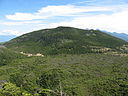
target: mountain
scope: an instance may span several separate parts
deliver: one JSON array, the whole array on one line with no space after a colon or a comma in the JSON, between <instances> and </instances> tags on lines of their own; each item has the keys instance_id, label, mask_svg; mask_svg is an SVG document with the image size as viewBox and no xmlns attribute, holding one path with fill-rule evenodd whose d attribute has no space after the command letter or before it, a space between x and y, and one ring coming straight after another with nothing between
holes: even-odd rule
<instances>
[{"instance_id":1,"label":"mountain","mask_svg":"<svg viewBox=\"0 0 128 96\"><path fill-rule=\"evenodd\" d=\"M32 32L23 35L19 37L15 38L8 42L4 44L7 47L14 50L22 52L21 51L28 53L41 53L46 55L49 54L80 54L89 53L100 52L100 50L107 50L107 48L110 48L112 50L116 50L116 48L125 45L123 44L128 44L125 41L112 36L102 32L98 30L86 30L70 27L65 27L61 26L56 28L50 29L45 29Z\"/></svg>"},{"instance_id":2,"label":"mountain","mask_svg":"<svg viewBox=\"0 0 128 96\"><path fill-rule=\"evenodd\" d=\"M0 42L5 42L10 40L16 37L15 35L0 35Z\"/></svg>"},{"instance_id":3,"label":"mountain","mask_svg":"<svg viewBox=\"0 0 128 96\"><path fill-rule=\"evenodd\" d=\"M76 28L68 27L58 27L51 29L45 29L32 32L13 39L12 40L0 45L0 96L128 96L128 54L121 50L128 50L128 46L126 41L120 39L107 34L101 31L95 30L84 30ZM32 55L36 53L40 53L45 55L43 56L39 55ZM23 56L27 54L31 55L33 56Z\"/></svg>"},{"instance_id":4,"label":"mountain","mask_svg":"<svg viewBox=\"0 0 128 96\"><path fill-rule=\"evenodd\" d=\"M116 37L126 41L128 41L128 34L123 33L111 32L106 32L109 34Z\"/></svg>"}]
</instances>

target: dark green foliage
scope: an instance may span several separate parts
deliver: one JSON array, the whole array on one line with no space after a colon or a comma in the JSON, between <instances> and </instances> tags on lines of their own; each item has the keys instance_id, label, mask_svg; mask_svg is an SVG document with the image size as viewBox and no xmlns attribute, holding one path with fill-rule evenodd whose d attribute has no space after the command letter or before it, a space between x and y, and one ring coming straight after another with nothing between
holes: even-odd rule
<instances>
[{"instance_id":1,"label":"dark green foliage","mask_svg":"<svg viewBox=\"0 0 128 96\"><path fill-rule=\"evenodd\" d=\"M98 80L97 80L94 82L92 82L92 86L93 86L92 90L94 94L94 96L103 96L104 93L104 96L127 96L128 94L128 73L127 75L128 69L126 68L122 68L121 66L123 65L118 64L120 65L113 66L113 68L111 72L111 75L104 79ZM120 69L121 68L123 69Z\"/></svg>"},{"instance_id":2,"label":"dark green foliage","mask_svg":"<svg viewBox=\"0 0 128 96\"><path fill-rule=\"evenodd\" d=\"M94 82L92 82L93 86L92 84L92 89L91 89L94 95L95 96L103 96L104 93L104 96L127 96L128 94L128 80L125 79L127 78L123 78L117 77L119 78L111 78L107 79L107 78L103 80L100 81L98 80Z\"/></svg>"},{"instance_id":3,"label":"dark green foliage","mask_svg":"<svg viewBox=\"0 0 128 96\"><path fill-rule=\"evenodd\" d=\"M58 89L59 85L59 83L60 83L62 79L63 73L60 73L62 72L57 69L54 69L49 72L45 72L41 74L43 75L40 76L38 81L37 81L39 85L46 89L53 89L51 90L55 89Z\"/></svg>"},{"instance_id":4,"label":"dark green foliage","mask_svg":"<svg viewBox=\"0 0 128 96\"><path fill-rule=\"evenodd\" d=\"M37 81L37 85L38 84L44 89L48 89L52 90L49 94L49 96L56 96L58 94L60 96L60 91L62 91L62 80L63 82L66 78L68 76L64 74L66 73L62 72L62 70L58 69L53 69L51 70L50 70L47 72L42 73L42 74ZM64 91L63 94L65 94Z\"/></svg>"}]
</instances>

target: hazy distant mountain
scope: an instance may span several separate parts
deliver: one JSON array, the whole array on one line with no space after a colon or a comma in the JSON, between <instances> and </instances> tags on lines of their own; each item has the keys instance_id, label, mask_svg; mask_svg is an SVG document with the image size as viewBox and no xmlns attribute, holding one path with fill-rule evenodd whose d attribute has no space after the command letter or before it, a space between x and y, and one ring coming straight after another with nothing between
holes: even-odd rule
<instances>
[{"instance_id":1,"label":"hazy distant mountain","mask_svg":"<svg viewBox=\"0 0 128 96\"><path fill-rule=\"evenodd\" d=\"M126 41L128 41L128 34L123 33L111 32L105 32L107 33L118 38L122 39Z\"/></svg>"},{"instance_id":2,"label":"hazy distant mountain","mask_svg":"<svg viewBox=\"0 0 128 96\"><path fill-rule=\"evenodd\" d=\"M0 42L3 42L8 41L16 37L15 35L0 35Z\"/></svg>"}]
</instances>

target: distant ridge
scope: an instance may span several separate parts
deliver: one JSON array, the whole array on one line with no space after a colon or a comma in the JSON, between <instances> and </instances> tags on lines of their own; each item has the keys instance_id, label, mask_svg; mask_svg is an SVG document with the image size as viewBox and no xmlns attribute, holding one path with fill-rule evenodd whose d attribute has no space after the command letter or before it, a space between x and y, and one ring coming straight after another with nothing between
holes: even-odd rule
<instances>
[{"instance_id":1,"label":"distant ridge","mask_svg":"<svg viewBox=\"0 0 128 96\"><path fill-rule=\"evenodd\" d=\"M107 33L118 38L119 38L128 42L128 34L123 33L111 32L105 32Z\"/></svg>"}]
</instances>

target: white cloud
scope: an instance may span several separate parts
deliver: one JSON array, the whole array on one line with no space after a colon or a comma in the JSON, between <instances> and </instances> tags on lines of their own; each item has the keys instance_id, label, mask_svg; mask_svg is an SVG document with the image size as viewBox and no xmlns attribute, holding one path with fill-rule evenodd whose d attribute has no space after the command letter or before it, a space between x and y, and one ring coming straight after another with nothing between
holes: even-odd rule
<instances>
[{"instance_id":1,"label":"white cloud","mask_svg":"<svg viewBox=\"0 0 128 96\"><path fill-rule=\"evenodd\" d=\"M20 35L21 33L21 32L14 30L2 30L1 32L0 30L0 35Z\"/></svg>"},{"instance_id":2,"label":"white cloud","mask_svg":"<svg viewBox=\"0 0 128 96\"><path fill-rule=\"evenodd\" d=\"M4 22L1 24L9 26L15 25L16 26L23 25L27 24L25 25L32 24L37 24L42 23L44 22L38 20L36 21L22 21L10 22Z\"/></svg>"},{"instance_id":3,"label":"white cloud","mask_svg":"<svg viewBox=\"0 0 128 96\"><path fill-rule=\"evenodd\" d=\"M87 28L93 29L97 29L106 30L112 32L127 33L128 35L128 18L127 20L128 15L128 11L126 10L121 12L110 14L112 15L96 15L81 17L77 17L70 21L59 22L55 23L51 23L48 27L52 27L63 26L70 26L84 29Z\"/></svg>"},{"instance_id":4,"label":"white cloud","mask_svg":"<svg viewBox=\"0 0 128 96\"><path fill-rule=\"evenodd\" d=\"M67 5L62 5L60 6L49 6L42 8L35 13L19 13L19 12L12 15L6 15L6 18L10 20L28 20L41 19L45 19L50 17L59 16L76 16L80 15L80 13L88 12L101 11L109 11L112 9L108 7L109 8L99 7L89 7L83 6Z\"/></svg>"},{"instance_id":5,"label":"white cloud","mask_svg":"<svg viewBox=\"0 0 128 96\"><path fill-rule=\"evenodd\" d=\"M40 18L39 16L29 13L16 13L13 15L6 15L6 18L12 20L31 20L35 19Z\"/></svg>"}]
</instances>

